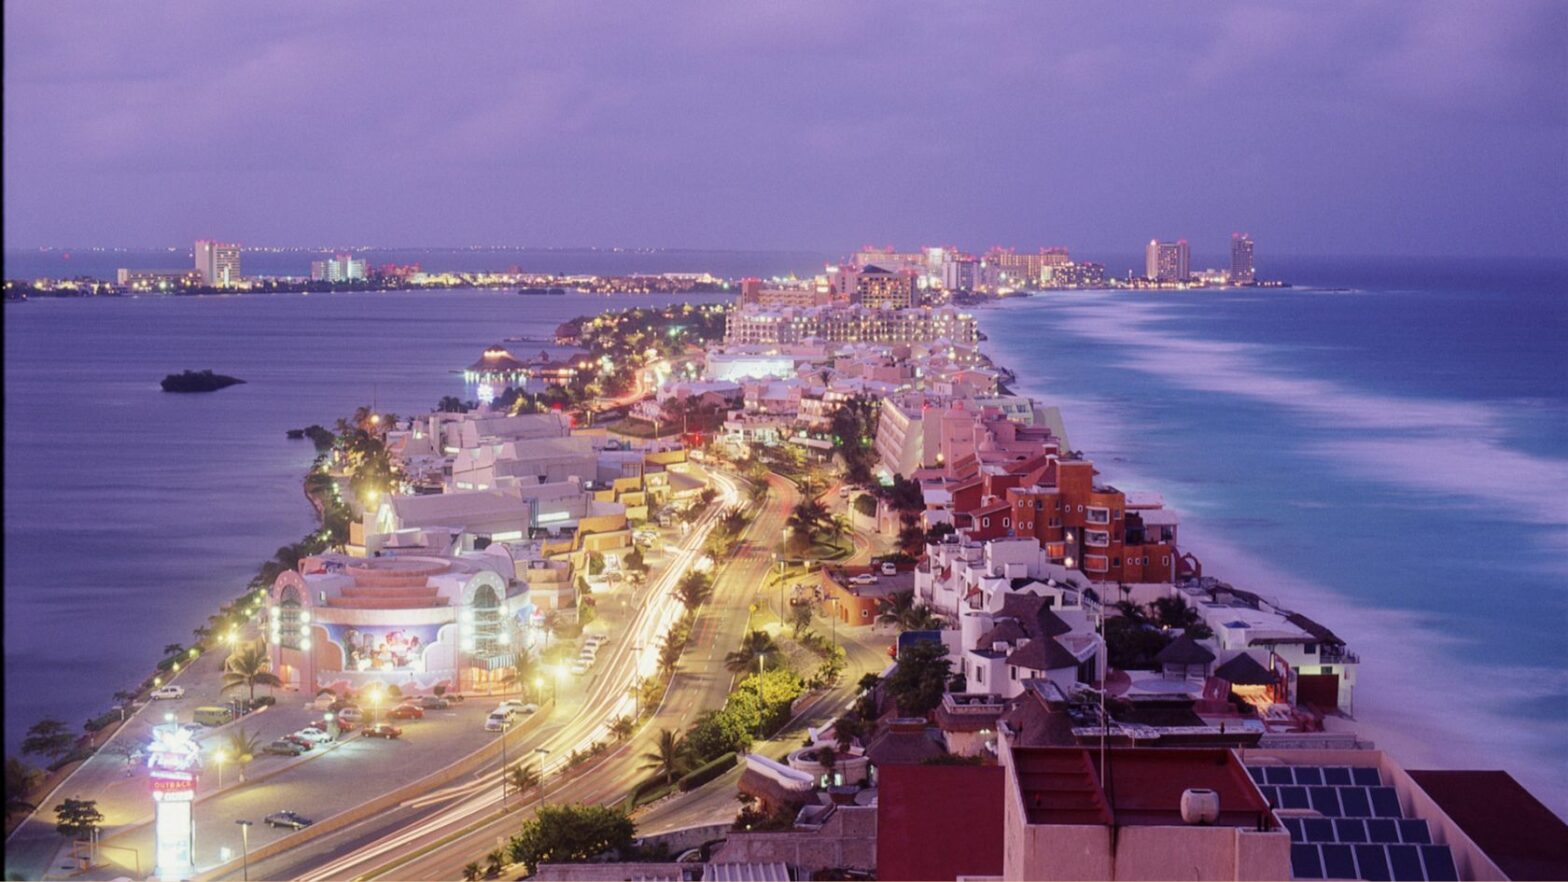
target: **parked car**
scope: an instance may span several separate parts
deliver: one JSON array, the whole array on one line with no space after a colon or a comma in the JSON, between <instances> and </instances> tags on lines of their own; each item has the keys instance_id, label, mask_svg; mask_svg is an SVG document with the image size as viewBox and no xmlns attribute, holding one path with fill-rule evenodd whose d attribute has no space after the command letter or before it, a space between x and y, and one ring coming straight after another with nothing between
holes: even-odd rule
<instances>
[{"instance_id":1,"label":"parked car","mask_svg":"<svg viewBox=\"0 0 1568 882\"><path fill-rule=\"evenodd\" d=\"M878 576L872 573L864 573L850 578L849 583L857 585L867 585L874 584L880 580Z\"/></svg>"},{"instance_id":2,"label":"parked car","mask_svg":"<svg viewBox=\"0 0 1568 882\"><path fill-rule=\"evenodd\" d=\"M183 687L175 685L169 685L156 689L151 694L152 700L163 700L180 699L184 697L185 691Z\"/></svg>"},{"instance_id":3,"label":"parked car","mask_svg":"<svg viewBox=\"0 0 1568 882\"><path fill-rule=\"evenodd\" d=\"M840 488L838 492L839 499L848 499L852 489L847 485Z\"/></svg>"},{"instance_id":4,"label":"parked car","mask_svg":"<svg viewBox=\"0 0 1568 882\"><path fill-rule=\"evenodd\" d=\"M363 718L363 712L357 705L345 705L336 714L338 719L347 721L351 723L361 722Z\"/></svg>"},{"instance_id":5,"label":"parked car","mask_svg":"<svg viewBox=\"0 0 1568 882\"><path fill-rule=\"evenodd\" d=\"M438 710L450 708L451 704L445 697L431 695L421 698L420 703L420 707L425 710Z\"/></svg>"},{"instance_id":6,"label":"parked car","mask_svg":"<svg viewBox=\"0 0 1568 882\"><path fill-rule=\"evenodd\" d=\"M193 714L193 720L197 723L207 726L214 727L223 725L233 720L234 716L234 710L227 706L204 706L196 708Z\"/></svg>"},{"instance_id":7,"label":"parked car","mask_svg":"<svg viewBox=\"0 0 1568 882\"><path fill-rule=\"evenodd\" d=\"M896 565L890 561L884 561L881 565L881 573L884 575L891 576L896 575L897 571Z\"/></svg>"},{"instance_id":8,"label":"parked car","mask_svg":"<svg viewBox=\"0 0 1568 882\"><path fill-rule=\"evenodd\" d=\"M340 720L334 719L337 724L340 733L346 733L352 731L356 728L354 724ZM309 727L325 731L330 731L327 721L323 719L320 719L310 722Z\"/></svg>"},{"instance_id":9,"label":"parked car","mask_svg":"<svg viewBox=\"0 0 1568 882\"><path fill-rule=\"evenodd\" d=\"M326 731L309 725L293 734L316 743L331 741L333 737Z\"/></svg>"},{"instance_id":10,"label":"parked car","mask_svg":"<svg viewBox=\"0 0 1568 882\"><path fill-rule=\"evenodd\" d=\"M524 704L517 711L526 715L535 713L539 710L539 706L537 704L530 703Z\"/></svg>"},{"instance_id":11,"label":"parked car","mask_svg":"<svg viewBox=\"0 0 1568 882\"><path fill-rule=\"evenodd\" d=\"M509 726L511 719L511 714L504 711L494 711L487 718L484 725L485 731L501 731Z\"/></svg>"},{"instance_id":12,"label":"parked car","mask_svg":"<svg viewBox=\"0 0 1568 882\"><path fill-rule=\"evenodd\" d=\"M520 700L513 699L502 701L496 708L497 711L505 711L513 714L523 712L525 708L531 706Z\"/></svg>"},{"instance_id":13,"label":"parked car","mask_svg":"<svg viewBox=\"0 0 1568 882\"><path fill-rule=\"evenodd\" d=\"M308 752L314 748L315 742L296 733L291 733L281 737L281 739L295 745L303 752Z\"/></svg>"},{"instance_id":14,"label":"parked car","mask_svg":"<svg viewBox=\"0 0 1568 882\"><path fill-rule=\"evenodd\" d=\"M292 757L301 755L306 749L284 737L270 743L263 749L265 753Z\"/></svg>"},{"instance_id":15,"label":"parked car","mask_svg":"<svg viewBox=\"0 0 1568 882\"><path fill-rule=\"evenodd\" d=\"M400 737L402 733L402 729L385 723L381 723L366 728L363 733L364 737L374 737L391 739Z\"/></svg>"},{"instance_id":16,"label":"parked car","mask_svg":"<svg viewBox=\"0 0 1568 882\"><path fill-rule=\"evenodd\" d=\"M268 826L278 828L288 828L297 831L311 825L314 821L292 811L280 811L266 816L264 820Z\"/></svg>"},{"instance_id":17,"label":"parked car","mask_svg":"<svg viewBox=\"0 0 1568 882\"><path fill-rule=\"evenodd\" d=\"M424 715L423 709L417 705L411 703L407 703L394 708L387 713L387 718L392 719L404 720L411 719L422 719Z\"/></svg>"},{"instance_id":18,"label":"parked car","mask_svg":"<svg viewBox=\"0 0 1568 882\"><path fill-rule=\"evenodd\" d=\"M571 674L579 675L585 674L589 669L590 665L581 659L573 661L570 667Z\"/></svg>"}]
</instances>

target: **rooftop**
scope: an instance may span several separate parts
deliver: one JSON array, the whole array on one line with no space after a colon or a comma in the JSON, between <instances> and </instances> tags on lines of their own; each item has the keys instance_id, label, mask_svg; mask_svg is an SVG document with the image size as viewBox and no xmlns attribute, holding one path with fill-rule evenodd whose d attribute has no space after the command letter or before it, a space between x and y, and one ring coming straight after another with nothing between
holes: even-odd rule
<instances>
[{"instance_id":1,"label":"rooftop","mask_svg":"<svg viewBox=\"0 0 1568 882\"><path fill-rule=\"evenodd\" d=\"M1273 824L1268 805L1234 753L1224 748L1124 748L1108 751L1105 764L1109 788L1100 781L1100 756L1097 750L1062 747L1018 747L1013 749L1013 766L1029 824L1152 826L1183 826L1180 804L1183 791L1193 788L1210 789L1218 793L1220 809L1217 825L1253 828Z\"/></svg>"}]
</instances>

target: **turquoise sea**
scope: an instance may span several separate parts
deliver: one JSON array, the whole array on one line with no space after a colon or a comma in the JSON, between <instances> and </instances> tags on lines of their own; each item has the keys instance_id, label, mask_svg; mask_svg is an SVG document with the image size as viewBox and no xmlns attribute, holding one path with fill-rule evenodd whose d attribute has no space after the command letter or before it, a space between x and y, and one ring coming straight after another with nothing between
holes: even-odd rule
<instances>
[{"instance_id":1,"label":"turquoise sea","mask_svg":"<svg viewBox=\"0 0 1568 882\"><path fill-rule=\"evenodd\" d=\"M1505 768L1562 814L1568 809L1568 545L1568 263L1344 261L1301 261L1275 271L1297 284L1291 289L1168 293L1062 292L1012 299L978 311L989 355L1019 373L1018 391L1061 405L1071 445L1088 453L1106 480L1126 489L1157 489L1184 517L1180 537L1211 574L1280 600L1339 632L1363 658L1355 712L1365 734L1410 767Z\"/></svg>"}]
</instances>

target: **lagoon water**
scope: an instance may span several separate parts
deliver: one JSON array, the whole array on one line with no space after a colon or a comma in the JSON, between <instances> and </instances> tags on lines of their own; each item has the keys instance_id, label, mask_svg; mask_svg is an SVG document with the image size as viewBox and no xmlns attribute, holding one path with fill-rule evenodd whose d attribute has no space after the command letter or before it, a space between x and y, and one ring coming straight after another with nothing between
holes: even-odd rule
<instances>
[{"instance_id":1,"label":"lagoon water","mask_svg":"<svg viewBox=\"0 0 1568 882\"><path fill-rule=\"evenodd\" d=\"M1019 390L1062 406L1071 444L1089 454L1108 482L1158 491L1183 515L1182 539L1211 573L1290 604L1339 632L1363 658L1356 718L1408 766L1506 768L1562 814L1568 806L1568 476L1568 264L1305 261L1270 269L1298 284L1297 289L1175 293L1053 293L978 309L988 352L1020 374ZM5 638L7 751L13 751L27 723L49 714L75 723L106 707L112 692L144 677L164 643L183 642L218 604L239 592L260 561L313 525L298 483L313 454L309 442L285 440L285 429L331 421L365 402L405 415L465 390L454 370L473 361L482 346L512 335L544 336L570 316L672 298L536 297L468 291L34 301L5 307ZM209 395L163 395L156 384L166 372L209 367L249 382Z\"/></svg>"},{"instance_id":2,"label":"lagoon water","mask_svg":"<svg viewBox=\"0 0 1568 882\"><path fill-rule=\"evenodd\" d=\"M430 410L443 395L475 396L456 371L473 362L485 346L508 337L550 338L559 323L580 314L679 300L669 296L522 296L503 291L468 291L363 294L45 299L5 304L4 619L6 750L13 753L27 725L47 715L77 724L109 706L114 690L131 687L150 673L165 643L190 643L192 630L243 589L259 565L280 546L298 539L315 524L299 483L315 452L310 442L285 439L286 429L333 422L364 403L401 415ZM248 381L212 394L161 393L164 374L207 367ZM708 295L685 299L707 303L727 298ZM539 348L508 343L520 355Z\"/></svg>"},{"instance_id":3,"label":"lagoon water","mask_svg":"<svg viewBox=\"0 0 1568 882\"><path fill-rule=\"evenodd\" d=\"M1211 574L1284 602L1337 631L1363 659L1354 714L1366 733L1410 767L1502 768L1511 771L1561 814L1568 809L1568 467L1568 264L1315 262L1281 272L1305 288L1174 293L1055 293L1010 300L978 311L990 355L1019 373L1018 390L1061 405L1071 446L1086 452L1106 480L1125 489L1157 489L1183 516L1181 539Z\"/></svg>"}]
</instances>

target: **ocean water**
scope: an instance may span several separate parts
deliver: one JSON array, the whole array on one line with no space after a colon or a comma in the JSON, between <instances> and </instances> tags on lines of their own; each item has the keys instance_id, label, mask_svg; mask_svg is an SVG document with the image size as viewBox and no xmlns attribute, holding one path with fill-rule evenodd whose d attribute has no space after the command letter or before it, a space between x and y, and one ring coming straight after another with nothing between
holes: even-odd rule
<instances>
[{"instance_id":1,"label":"ocean water","mask_svg":"<svg viewBox=\"0 0 1568 882\"><path fill-rule=\"evenodd\" d=\"M1019 373L1018 391L1061 405L1070 442L1093 459L1103 478L1125 489L1157 489L1183 516L1180 538L1212 574L1281 601L1339 632L1363 658L1354 713L1364 732L1409 767L1500 768L1510 771L1562 815L1568 809L1568 497L1568 263L1304 261L1280 273L1298 285L1292 289L1173 293L1071 292L1010 300L978 310L988 353Z\"/></svg>"},{"instance_id":2,"label":"ocean water","mask_svg":"<svg viewBox=\"0 0 1568 882\"><path fill-rule=\"evenodd\" d=\"M429 272L504 272L514 267L526 272L575 274L584 273L617 274L677 272L708 272L725 277L813 274L834 257L814 252L724 251L673 249L559 248L383 248L353 250L373 267L389 263L406 264L418 263ZM191 267L194 262L191 246L165 249L7 249L4 253L4 278L66 278L81 275L113 281L119 268L153 269ZM248 250L242 253L242 271L248 275L309 276L310 262L331 253L329 249L315 250L262 251Z\"/></svg>"},{"instance_id":3,"label":"ocean water","mask_svg":"<svg viewBox=\"0 0 1568 882\"><path fill-rule=\"evenodd\" d=\"M46 299L4 304L4 628L6 751L14 752L27 725L47 715L75 725L106 709L115 690L132 686L150 673L165 643L190 643L192 630L244 587L262 561L315 525L299 484L315 453L309 442L287 440L286 429L331 422L365 403L402 415L428 410L444 395L474 396L456 371L473 362L485 346L510 336L547 337L569 317L638 305L722 300L714 296L594 296L524 297L502 292L458 291L364 294ZM210 368L248 381L211 394L179 395L160 392L162 376L185 369Z\"/></svg>"}]
</instances>

